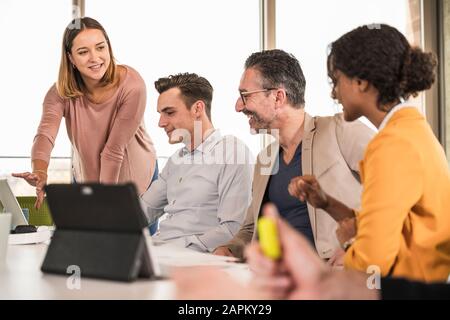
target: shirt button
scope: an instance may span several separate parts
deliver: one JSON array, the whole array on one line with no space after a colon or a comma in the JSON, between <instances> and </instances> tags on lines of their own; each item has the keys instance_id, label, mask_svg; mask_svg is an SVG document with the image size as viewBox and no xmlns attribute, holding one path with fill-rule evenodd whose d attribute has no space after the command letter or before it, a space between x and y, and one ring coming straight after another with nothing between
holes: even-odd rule
<instances>
[{"instance_id":1,"label":"shirt button","mask_svg":"<svg viewBox=\"0 0 450 320\"><path fill-rule=\"evenodd\" d=\"M182 181L182 177L179 178L179 183L183 182Z\"/></svg>"},{"instance_id":2,"label":"shirt button","mask_svg":"<svg viewBox=\"0 0 450 320\"><path fill-rule=\"evenodd\" d=\"M174 200L173 199L172 204L175 204L176 202L176 200Z\"/></svg>"}]
</instances>

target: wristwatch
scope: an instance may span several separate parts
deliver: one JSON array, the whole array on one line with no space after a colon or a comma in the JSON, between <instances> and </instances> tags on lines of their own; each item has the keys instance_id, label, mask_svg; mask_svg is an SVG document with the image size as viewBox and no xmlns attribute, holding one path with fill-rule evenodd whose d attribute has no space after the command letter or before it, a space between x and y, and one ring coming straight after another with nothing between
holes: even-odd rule
<instances>
[{"instance_id":1,"label":"wristwatch","mask_svg":"<svg viewBox=\"0 0 450 320\"><path fill-rule=\"evenodd\" d=\"M355 242L355 237L352 237L352 238L346 241L342 244L342 247L344 251L347 251L350 246Z\"/></svg>"}]
</instances>

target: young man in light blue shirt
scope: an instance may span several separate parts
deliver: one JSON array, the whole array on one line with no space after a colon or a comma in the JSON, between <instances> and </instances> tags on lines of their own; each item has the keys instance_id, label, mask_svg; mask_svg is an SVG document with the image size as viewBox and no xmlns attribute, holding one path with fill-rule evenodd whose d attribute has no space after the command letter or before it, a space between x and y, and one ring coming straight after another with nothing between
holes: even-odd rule
<instances>
[{"instance_id":1,"label":"young man in light blue shirt","mask_svg":"<svg viewBox=\"0 0 450 320\"><path fill-rule=\"evenodd\" d=\"M166 219L161 221L159 231L152 237L156 240L171 243L204 252L211 252L219 245L232 239L242 224L248 206L251 200L251 189L253 170L251 154L247 146L233 136L223 136L211 124L211 106L213 89L208 80L195 74L184 73L162 78L155 82L155 87L159 94L157 109L160 114L159 126L165 130L171 143L182 143L186 145L172 155L158 178L142 197L142 203L150 223L166 213Z\"/></svg>"}]
</instances>

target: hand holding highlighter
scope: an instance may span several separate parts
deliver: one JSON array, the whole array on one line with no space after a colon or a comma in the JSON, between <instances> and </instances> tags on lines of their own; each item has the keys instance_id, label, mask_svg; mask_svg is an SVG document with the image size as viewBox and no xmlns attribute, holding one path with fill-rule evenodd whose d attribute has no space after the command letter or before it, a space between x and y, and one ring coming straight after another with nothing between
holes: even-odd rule
<instances>
[{"instance_id":1,"label":"hand holding highlighter","mask_svg":"<svg viewBox=\"0 0 450 320\"><path fill-rule=\"evenodd\" d=\"M277 260L281 258L281 249L276 222L275 220L269 217L261 217L258 221L258 228L259 242L262 250L265 256L274 260Z\"/></svg>"}]
</instances>

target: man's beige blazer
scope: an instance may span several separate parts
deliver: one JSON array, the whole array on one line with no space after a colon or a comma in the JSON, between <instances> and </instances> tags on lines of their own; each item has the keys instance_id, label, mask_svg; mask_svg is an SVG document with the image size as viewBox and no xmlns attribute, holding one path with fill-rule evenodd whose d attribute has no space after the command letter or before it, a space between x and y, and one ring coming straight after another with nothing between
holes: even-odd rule
<instances>
[{"instance_id":1,"label":"man's beige blazer","mask_svg":"<svg viewBox=\"0 0 450 320\"><path fill-rule=\"evenodd\" d=\"M324 191L345 204L351 208L359 209L362 188L359 179L359 163L363 158L363 154L366 146L373 136L376 133L360 121L346 122L341 113L328 117L312 117L305 113L304 133L302 141L302 175L315 175ZM278 143L274 142L259 154L255 165L252 192L252 201L248 209L244 223L239 231L230 242L225 245L236 256L242 258L245 245L256 238L256 226L255 222L259 216L263 199L271 173L277 172L279 150ZM330 258L339 244L335 234L337 223L324 211L313 207L308 203L308 211L317 251L321 258Z\"/></svg>"}]
</instances>

